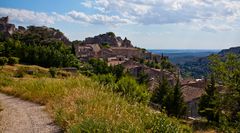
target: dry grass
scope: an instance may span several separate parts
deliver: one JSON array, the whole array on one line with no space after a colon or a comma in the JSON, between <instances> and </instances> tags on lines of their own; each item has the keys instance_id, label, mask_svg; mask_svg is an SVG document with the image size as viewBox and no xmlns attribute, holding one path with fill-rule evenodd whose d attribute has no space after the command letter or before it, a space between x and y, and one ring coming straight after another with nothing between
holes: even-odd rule
<instances>
[{"instance_id":1,"label":"dry grass","mask_svg":"<svg viewBox=\"0 0 240 133\"><path fill-rule=\"evenodd\" d=\"M161 132L190 132L189 127L182 125L175 119L167 117L163 114L152 110L147 106L137 103L132 105L123 98L118 95L113 93L103 86L102 86L88 78L80 75L76 77L70 77L65 79L59 78L48 78L44 77L36 78L13 78L5 73L6 74L0 74L0 87L2 92L17 96L27 100L46 105L48 111L60 126L64 128L68 132L80 132L84 131L93 132ZM1 71L13 72L14 67L7 66Z\"/></svg>"}]
</instances>

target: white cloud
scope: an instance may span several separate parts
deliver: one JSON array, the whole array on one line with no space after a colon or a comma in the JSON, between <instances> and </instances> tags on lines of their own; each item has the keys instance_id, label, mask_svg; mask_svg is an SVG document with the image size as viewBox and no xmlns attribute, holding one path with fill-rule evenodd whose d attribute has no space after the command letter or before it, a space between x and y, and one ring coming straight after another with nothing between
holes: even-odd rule
<instances>
[{"instance_id":1,"label":"white cloud","mask_svg":"<svg viewBox=\"0 0 240 133\"><path fill-rule=\"evenodd\" d=\"M96 14L90 15L86 14L83 12L73 11L75 10L65 13L67 14L61 14L54 12L53 12L49 14L41 12L36 12L28 10L22 9L2 8L0 8L0 17L5 16L9 16L10 20L15 23L22 24L44 25L54 24L57 21L61 21L79 23L99 24L106 25L113 25L113 26L121 24L127 24L132 23L129 19L118 17L120 16L114 15L110 15Z\"/></svg>"},{"instance_id":2,"label":"white cloud","mask_svg":"<svg viewBox=\"0 0 240 133\"><path fill-rule=\"evenodd\" d=\"M110 14L117 14L119 17L128 19L135 23L146 25L155 24L176 24L183 23L189 25L199 25L200 29L204 28L208 28L214 30L220 30L233 29L233 25L236 25L236 23L240 23L240 1L236 0L146 0L94 0L92 1L88 1L88 4L94 9L109 15ZM208 25L204 22L207 21ZM221 23L217 22L215 21L220 21Z\"/></svg>"},{"instance_id":3,"label":"white cloud","mask_svg":"<svg viewBox=\"0 0 240 133\"><path fill-rule=\"evenodd\" d=\"M72 11L68 13L67 14L67 15L74 19L77 22L82 22L94 24L108 24L112 25L123 24L127 24L132 23L131 21L127 19L121 18L120 17L115 15L109 16L100 14L88 15L82 12Z\"/></svg>"},{"instance_id":4,"label":"white cloud","mask_svg":"<svg viewBox=\"0 0 240 133\"><path fill-rule=\"evenodd\" d=\"M0 8L0 16L9 16L11 20L17 23L25 23L41 25L49 24L53 24L55 20L56 19L52 16L49 16L49 15L43 12L37 12L21 9L4 8Z\"/></svg>"},{"instance_id":5,"label":"white cloud","mask_svg":"<svg viewBox=\"0 0 240 133\"><path fill-rule=\"evenodd\" d=\"M59 14L55 12L49 14L42 12L36 12L28 10L5 8L0 8L0 16L10 16L11 19L19 23L25 23L46 25L55 23L57 21L63 21L79 23L85 23L103 25L108 25L131 24L150 25L154 24L158 25L169 24L183 24L200 29L207 31L215 31L239 29L240 17L240 0L90 0L86 0L80 4L86 8L90 8L88 9L91 10L91 14L74 10L63 14Z\"/></svg>"}]
</instances>

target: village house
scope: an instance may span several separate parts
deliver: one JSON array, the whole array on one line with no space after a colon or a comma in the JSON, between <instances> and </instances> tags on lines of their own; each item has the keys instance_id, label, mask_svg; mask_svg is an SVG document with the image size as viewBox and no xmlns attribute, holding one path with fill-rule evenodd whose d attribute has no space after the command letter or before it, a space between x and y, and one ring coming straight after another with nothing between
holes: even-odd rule
<instances>
[{"instance_id":1,"label":"village house","mask_svg":"<svg viewBox=\"0 0 240 133\"><path fill-rule=\"evenodd\" d=\"M198 105L200 98L205 92L205 87L199 86L199 87L197 86L185 85L181 87L181 88L183 95L185 103L187 103L187 117L190 117L195 118L200 117L198 113Z\"/></svg>"},{"instance_id":2,"label":"village house","mask_svg":"<svg viewBox=\"0 0 240 133\"><path fill-rule=\"evenodd\" d=\"M101 49L99 45L97 44L88 44L83 46L81 45L75 45L75 51L77 58L78 58L82 61L86 61L91 58L96 57L98 57L98 55Z\"/></svg>"},{"instance_id":3,"label":"village house","mask_svg":"<svg viewBox=\"0 0 240 133\"><path fill-rule=\"evenodd\" d=\"M122 65L125 69L125 71L128 71L131 75L138 76L141 71L144 71L148 76L149 84L148 82L148 87L149 91L153 92L156 87L159 83L159 82L163 76L167 78L168 82L172 85L175 85L177 80L176 76L174 75L178 74L174 72L170 72L166 70L157 69L153 68L151 68L145 65L138 62L137 62L130 60L131 61L127 61L123 63L122 64Z\"/></svg>"}]
</instances>

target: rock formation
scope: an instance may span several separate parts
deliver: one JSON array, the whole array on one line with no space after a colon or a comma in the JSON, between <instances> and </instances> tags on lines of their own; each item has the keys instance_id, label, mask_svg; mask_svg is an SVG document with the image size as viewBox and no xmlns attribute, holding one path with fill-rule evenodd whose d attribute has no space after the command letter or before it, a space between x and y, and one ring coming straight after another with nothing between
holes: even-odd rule
<instances>
[{"instance_id":1,"label":"rock formation","mask_svg":"<svg viewBox=\"0 0 240 133\"><path fill-rule=\"evenodd\" d=\"M4 17L0 18L0 23L3 24L7 24L9 20L8 16L6 17Z\"/></svg>"},{"instance_id":2,"label":"rock formation","mask_svg":"<svg viewBox=\"0 0 240 133\"><path fill-rule=\"evenodd\" d=\"M133 45L132 45L130 40L126 40L128 39L126 37L123 41L121 38L122 37L116 37L114 33L110 32L109 32L105 34L101 34L97 36L86 38L83 42L83 44L107 44L111 46L112 47L133 47Z\"/></svg>"},{"instance_id":3,"label":"rock formation","mask_svg":"<svg viewBox=\"0 0 240 133\"><path fill-rule=\"evenodd\" d=\"M23 33L26 31L26 28L22 26L18 26L18 32Z\"/></svg>"},{"instance_id":4,"label":"rock formation","mask_svg":"<svg viewBox=\"0 0 240 133\"><path fill-rule=\"evenodd\" d=\"M53 40L58 40L63 42L68 45L69 44L71 43L67 37L60 31L58 29L50 28L49 28L45 26L28 26L26 32L25 31L26 36L28 34L34 34L40 36L42 36L40 37L44 39L40 41L42 42L38 42L40 43L43 42L47 42Z\"/></svg>"},{"instance_id":5,"label":"rock formation","mask_svg":"<svg viewBox=\"0 0 240 133\"><path fill-rule=\"evenodd\" d=\"M9 37L16 33L20 35L21 36L25 36L32 35L39 36L43 39L39 41L41 42L36 42L34 43L48 42L52 40L58 40L64 42L65 44L69 44L71 43L67 37L60 31L56 29L52 28L49 28L45 26L37 27L39 26L28 26L26 30L26 28L22 26L18 26L18 28L15 28L15 25L9 23L9 18L7 17L9 16L0 18L0 31L3 35L3 38ZM35 39L34 41L36 41Z\"/></svg>"},{"instance_id":6,"label":"rock formation","mask_svg":"<svg viewBox=\"0 0 240 133\"><path fill-rule=\"evenodd\" d=\"M1 18L0 19L0 31L3 35L4 37L8 37L12 35L16 30L16 29L14 24L9 24L8 21L9 23L9 18L7 17L3 17Z\"/></svg>"}]
</instances>

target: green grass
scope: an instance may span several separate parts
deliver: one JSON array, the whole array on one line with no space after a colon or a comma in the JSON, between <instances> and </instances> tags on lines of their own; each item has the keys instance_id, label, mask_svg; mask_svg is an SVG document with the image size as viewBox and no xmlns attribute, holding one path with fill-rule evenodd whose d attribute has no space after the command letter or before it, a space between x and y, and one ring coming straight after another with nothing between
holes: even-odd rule
<instances>
[{"instance_id":1,"label":"green grass","mask_svg":"<svg viewBox=\"0 0 240 133\"><path fill-rule=\"evenodd\" d=\"M61 126L66 132L166 132L170 133L183 132L191 132L191 129L187 126L182 124L176 119L167 117L165 114L155 111L145 105L139 103L131 104L121 96L112 92L107 88L81 75L75 77L61 78L54 78L40 77L30 78L32 77L24 78L15 78L8 74L3 74L4 68L0 74L0 91L12 95L41 104L46 105L48 111L55 120L57 124Z\"/></svg>"}]
</instances>

